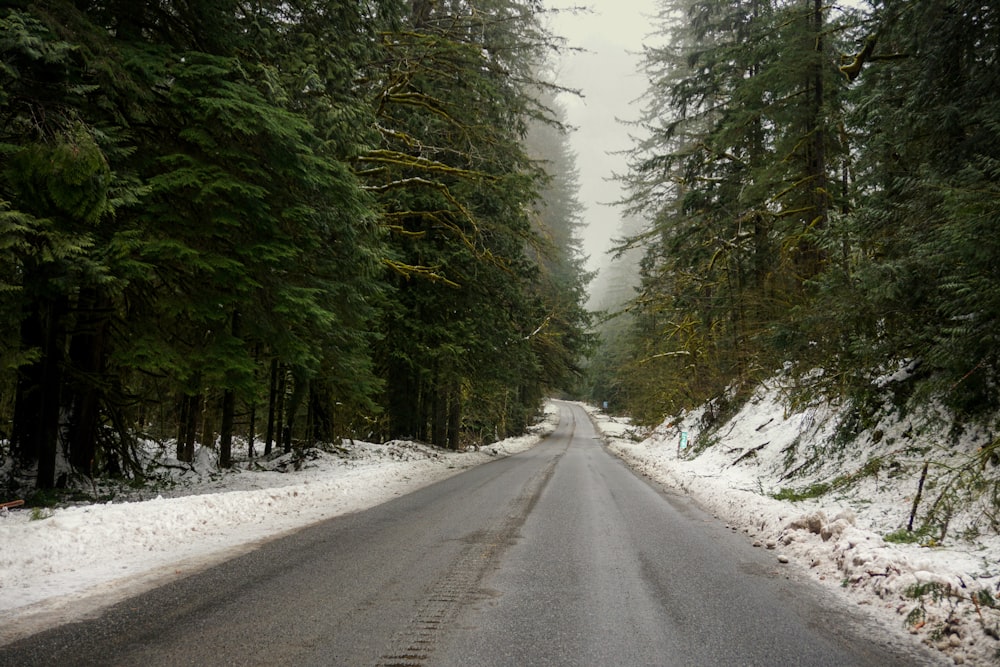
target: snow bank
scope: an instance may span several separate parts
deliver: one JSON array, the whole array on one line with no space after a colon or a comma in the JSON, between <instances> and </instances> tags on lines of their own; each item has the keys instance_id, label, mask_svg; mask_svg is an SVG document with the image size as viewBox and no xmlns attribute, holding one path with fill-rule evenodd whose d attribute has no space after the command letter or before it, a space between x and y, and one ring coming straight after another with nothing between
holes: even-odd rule
<instances>
[{"instance_id":1,"label":"snow bank","mask_svg":"<svg viewBox=\"0 0 1000 667\"><path fill-rule=\"evenodd\" d=\"M481 463L528 449L556 427L559 412L550 406L545 420L525 436L508 439L474 451L454 452L404 440L378 444L354 441L332 452L310 450L298 461L291 454L264 462L259 459L223 473L218 470L211 448L202 448L191 466L167 460L154 471L159 474L161 491L151 499L44 510L0 510L0 645L56 619L69 620L54 613L81 601L108 604L177 574L185 574L252 548L256 543L324 519L371 507Z\"/></svg>"},{"instance_id":2,"label":"snow bank","mask_svg":"<svg viewBox=\"0 0 1000 667\"><path fill-rule=\"evenodd\" d=\"M883 426L883 432L867 431L850 443L833 447L838 411L820 404L789 412L778 390L763 388L742 410L718 429L702 431L700 413L692 413L647 433L588 407L610 448L641 473L687 493L698 503L744 533L754 546L773 551L776 560L797 562L820 581L866 605L890 624L905 628L957 664L997 665L1000 646L1000 537L984 528L990 523L983 506L952 514L944 541L925 535L925 546L889 542L884 537L907 525L924 462L938 462L926 485L939 484L922 503L929 506L969 448L912 421ZM550 406L546 420L529 436L509 440L472 452L450 452L403 440L382 444L352 442L333 452L312 451L303 459L286 456L220 473L208 448L193 466L168 461L158 467L161 486L153 498L44 511L0 510L0 644L51 624L76 618L178 574L183 575L249 549L264 540L329 517L367 508L488 460L527 449L557 425L557 410ZM798 501L774 498L790 488L803 496L814 485L840 479L843 483ZM687 433L686 449L679 449L681 431Z\"/></svg>"},{"instance_id":3,"label":"snow bank","mask_svg":"<svg viewBox=\"0 0 1000 667\"><path fill-rule=\"evenodd\" d=\"M907 525L925 461L936 461L942 486L949 471L968 459L961 444L911 420L883 426L883 432L864 432L851 443L835 442L838 412L829 406L815 405L790 412L777 389L762 387L740 412L717 429L702 431L700 411L665 423L645 434L624 421L587 407L612 450L636 470L664 484L683 491L711 513L745 533L754 546L773 550L778 561L799 563L818 580L851 596L858 604L867 605L888 624L901 626L957 664L1000 665L1000 539L974 501L965 512L955 510L942 541L926 534L923 545L891 542L884 539ZM947 442L943 449L913 445L917 440ZM681 450L682 432L686 432L686 447Z\"/></svg>"}]
</instances>

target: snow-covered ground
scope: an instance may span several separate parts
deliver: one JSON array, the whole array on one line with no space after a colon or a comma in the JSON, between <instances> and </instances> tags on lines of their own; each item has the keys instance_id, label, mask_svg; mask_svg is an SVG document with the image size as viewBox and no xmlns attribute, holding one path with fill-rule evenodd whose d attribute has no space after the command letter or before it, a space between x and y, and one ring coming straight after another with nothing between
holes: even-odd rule
<instances>
[{"instance_id":1,"label":"snow-covered ground","mask_svg":"<svg viewBox=\"0 0 1000 667\"><path fill-rule=\"evenodd\" d=\"M701 432L703 409L667 422L648 433L588 408L605 434L609 448L640 473L683 492L735 529L744 532L753 546L773 550L775 559L805 568L814 577L860 605L866 605L886 623L906 630L956 664L1000 665L1000 547L995 510L987 496L1000 486L1000 469L984 460L980 479L975 439L988 436L969 432L960 439L935 429L925 417L887 418L848 442L837 441L836 427L840 414L829 406L817 405L790 412L778 388L763 388L733 417L710 432ZM886 535L904 536L926 461L930 461L913 527L922 526L931 510L946 518L912 544L885 540ZM776 499L790 490L815 497L798 500Z\"/></svg>"},{"instance_id":2,"label":"snow-covered ground","mask_svg":"<svg viewBox=\"0 0 1000 667\"><path fill-rule=\"evenodd\" d=\"M588 409L611 449L640 473L687 494L762 549L772 549L776 560L806 569L840 595L846 595L898 627L904 627L957 664L1000 665L1000 545L988 504L965 503L975 509L951 516L943 540L924 534L922 545L887 542L883 537L907 525L924 461L935 460L918 518L943 496L947 469L958 469L960 452L906 447L910 438L930 439L929 431L906 421L832 449L837 412L814 406L790 413L777 390L763 389L733 418L711 432L700 433L700 410L645 433L592 407ZM45 511L0 510L0 643L65 620L92 613L131 594L253 548L257 543L322 519L370 507L480 463L530 448L555 427L558 411L550 405L545 418L528 436L506 440L475 452L450 452L411 442L349 443L341 451L313 452L295 471L291 456L237 468L237 472L220 473L206 448L192 467L174 463L158 468L163 476L155 497ZM818 497L794 501L773 498L782 489L802 490L819 481L843 481ZM681 433L687 433L685 450L679 448Z\"/></svg>"},{"instance_id":3,"label":"snow-covered ground","mask_svg":"<svg viewBox=\"0 0 1000 667\"><path fill-rule=\"evenodd\" d=\"M530 448L556 427L559 411L550 405L543 420L524 436L508 439L474 451L454 452L404 440L378 444L354 441L338 451L309 450L296 471L292 453L266 462L241 463L224 474L218 470L214 449L199 448L194 465L167 460L153 471L160 476L159 490L126 502L81 505L51 510L0 509L0 644L105 607L173 577L182 576L251 549L258 543L324 519L368 508L485 462Z\"/></svg>"}]
</instances>

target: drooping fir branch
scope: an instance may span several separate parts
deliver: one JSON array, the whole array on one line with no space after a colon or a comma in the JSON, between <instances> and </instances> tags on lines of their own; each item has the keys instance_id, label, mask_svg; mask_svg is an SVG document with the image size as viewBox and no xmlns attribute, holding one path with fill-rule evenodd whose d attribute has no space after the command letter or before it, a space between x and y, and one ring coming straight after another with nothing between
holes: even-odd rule
<instances>
[{"instance_id":1,"label":"drooping fir branch","mask_svg":"<svg viewBox=\"0 0 1000 667\"><path fill-rule=\"evenodd\" d=\"M408 168L429 173L434 173L458 178L496 182L501 177L482 172L453 166L416 155L412 155L404 152L384 149L372 149L357 158L357 162L362 163L370 162Z\"/></svg>"}]
</instances>

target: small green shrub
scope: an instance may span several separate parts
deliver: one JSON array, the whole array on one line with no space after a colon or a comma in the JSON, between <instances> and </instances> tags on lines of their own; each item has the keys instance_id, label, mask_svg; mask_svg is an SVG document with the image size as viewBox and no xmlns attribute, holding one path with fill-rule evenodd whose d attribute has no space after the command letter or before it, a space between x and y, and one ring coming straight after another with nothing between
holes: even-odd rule
<instances>
[{"instance_id":1,"label":"small green shrub","mask_svg":"<svg viewBox=\"0 0 1000 667\"><path fill-rule=\"evenodd\" d=\"M883 539L887 542L903 544L923 543L930 537L926 527L913 531L902 528L884 535Z\"/></svg>"},{"instance_id":2,"label":"small green shrub","mask_svg":"<svg viewBox=\"0 0 1000 667\"><path fill-rule=\"evenodd\" d=\"M959 615L961 606L969 604L974 608L964 613L969 616L974 609L975 615L988 635L994 627L983 614L984 610L1000 610L997 601L989 590L983 589L972 591L939 582L924 582L911 585L904 590L904 596L917 601L917 605L906 615L906 623L911 626L923 625L927 621L926 603L928 599L936 603L947 601L951 607L949 618ZM929 636L933 639L937 639L944 635L948 621L943 621L930 628Z\"/></svg>"},{"instance_id":3,"label":"small green shrub","mask_svg":"<svg viewBox=\"0 0 1000 667\"><path fill-rule=\"evenodd\" d=\"M32 507L29 519L30 521L34 521L43 520L51 517L53 512L49 509L44 507Z\"/></svg>"},{"instance_id":4,"label":"small green shrub","mask_svg":"<svg viewBox=\"0 0 1000 667\"><path fill-rule=\"evenodd\" d=\"M775 499L792 501L792 502L821 497L831 489L830 483L820 482L811 485L800 492L790 488L783 488L777 493L772 495Z\"/></svg>"},{"instance_id":5,"label":"small green shrub","mask_svg":"<svg viewBox=\"0 0 1000 667\"><path fill-rule=\"evenodd\" d=\"M815 483L800 492L790 488L783 488L772 497L779 500L797 501L820 497L833 490L838 490L866 477L876 477L883 468L885 463L881 457L873 457L867 461L863 467L853 473L839 475L830 482L821 482Z\"/></svg>"}]
</instances>

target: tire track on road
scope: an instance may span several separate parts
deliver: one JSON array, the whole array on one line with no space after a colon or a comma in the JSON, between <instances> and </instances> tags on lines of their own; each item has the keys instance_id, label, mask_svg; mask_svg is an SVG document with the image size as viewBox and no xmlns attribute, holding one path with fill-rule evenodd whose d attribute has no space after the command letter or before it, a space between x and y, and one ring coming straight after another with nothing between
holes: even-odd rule
<instances>
[{"instance_id":1,"label":"tire track on road","mask_svg":"<svg viewBox=\"0 0 1000 667\"><path fill-rule=\"evenodd\" d=\"M463 607L496 596L480 586L483 578L497 567L505 552L518 538L520 530L552 476L558 463L572 439L574 425L562 450L526 482L520 493L509 506L504 517L486 530L474 532L462 538L468 544L448 569L447 573L432 586L426 598L408 624L394 635L387 649L375 663L376 667L418 667L427 664L440 640L451 627Z\"/></svg>"}]
</instances>

